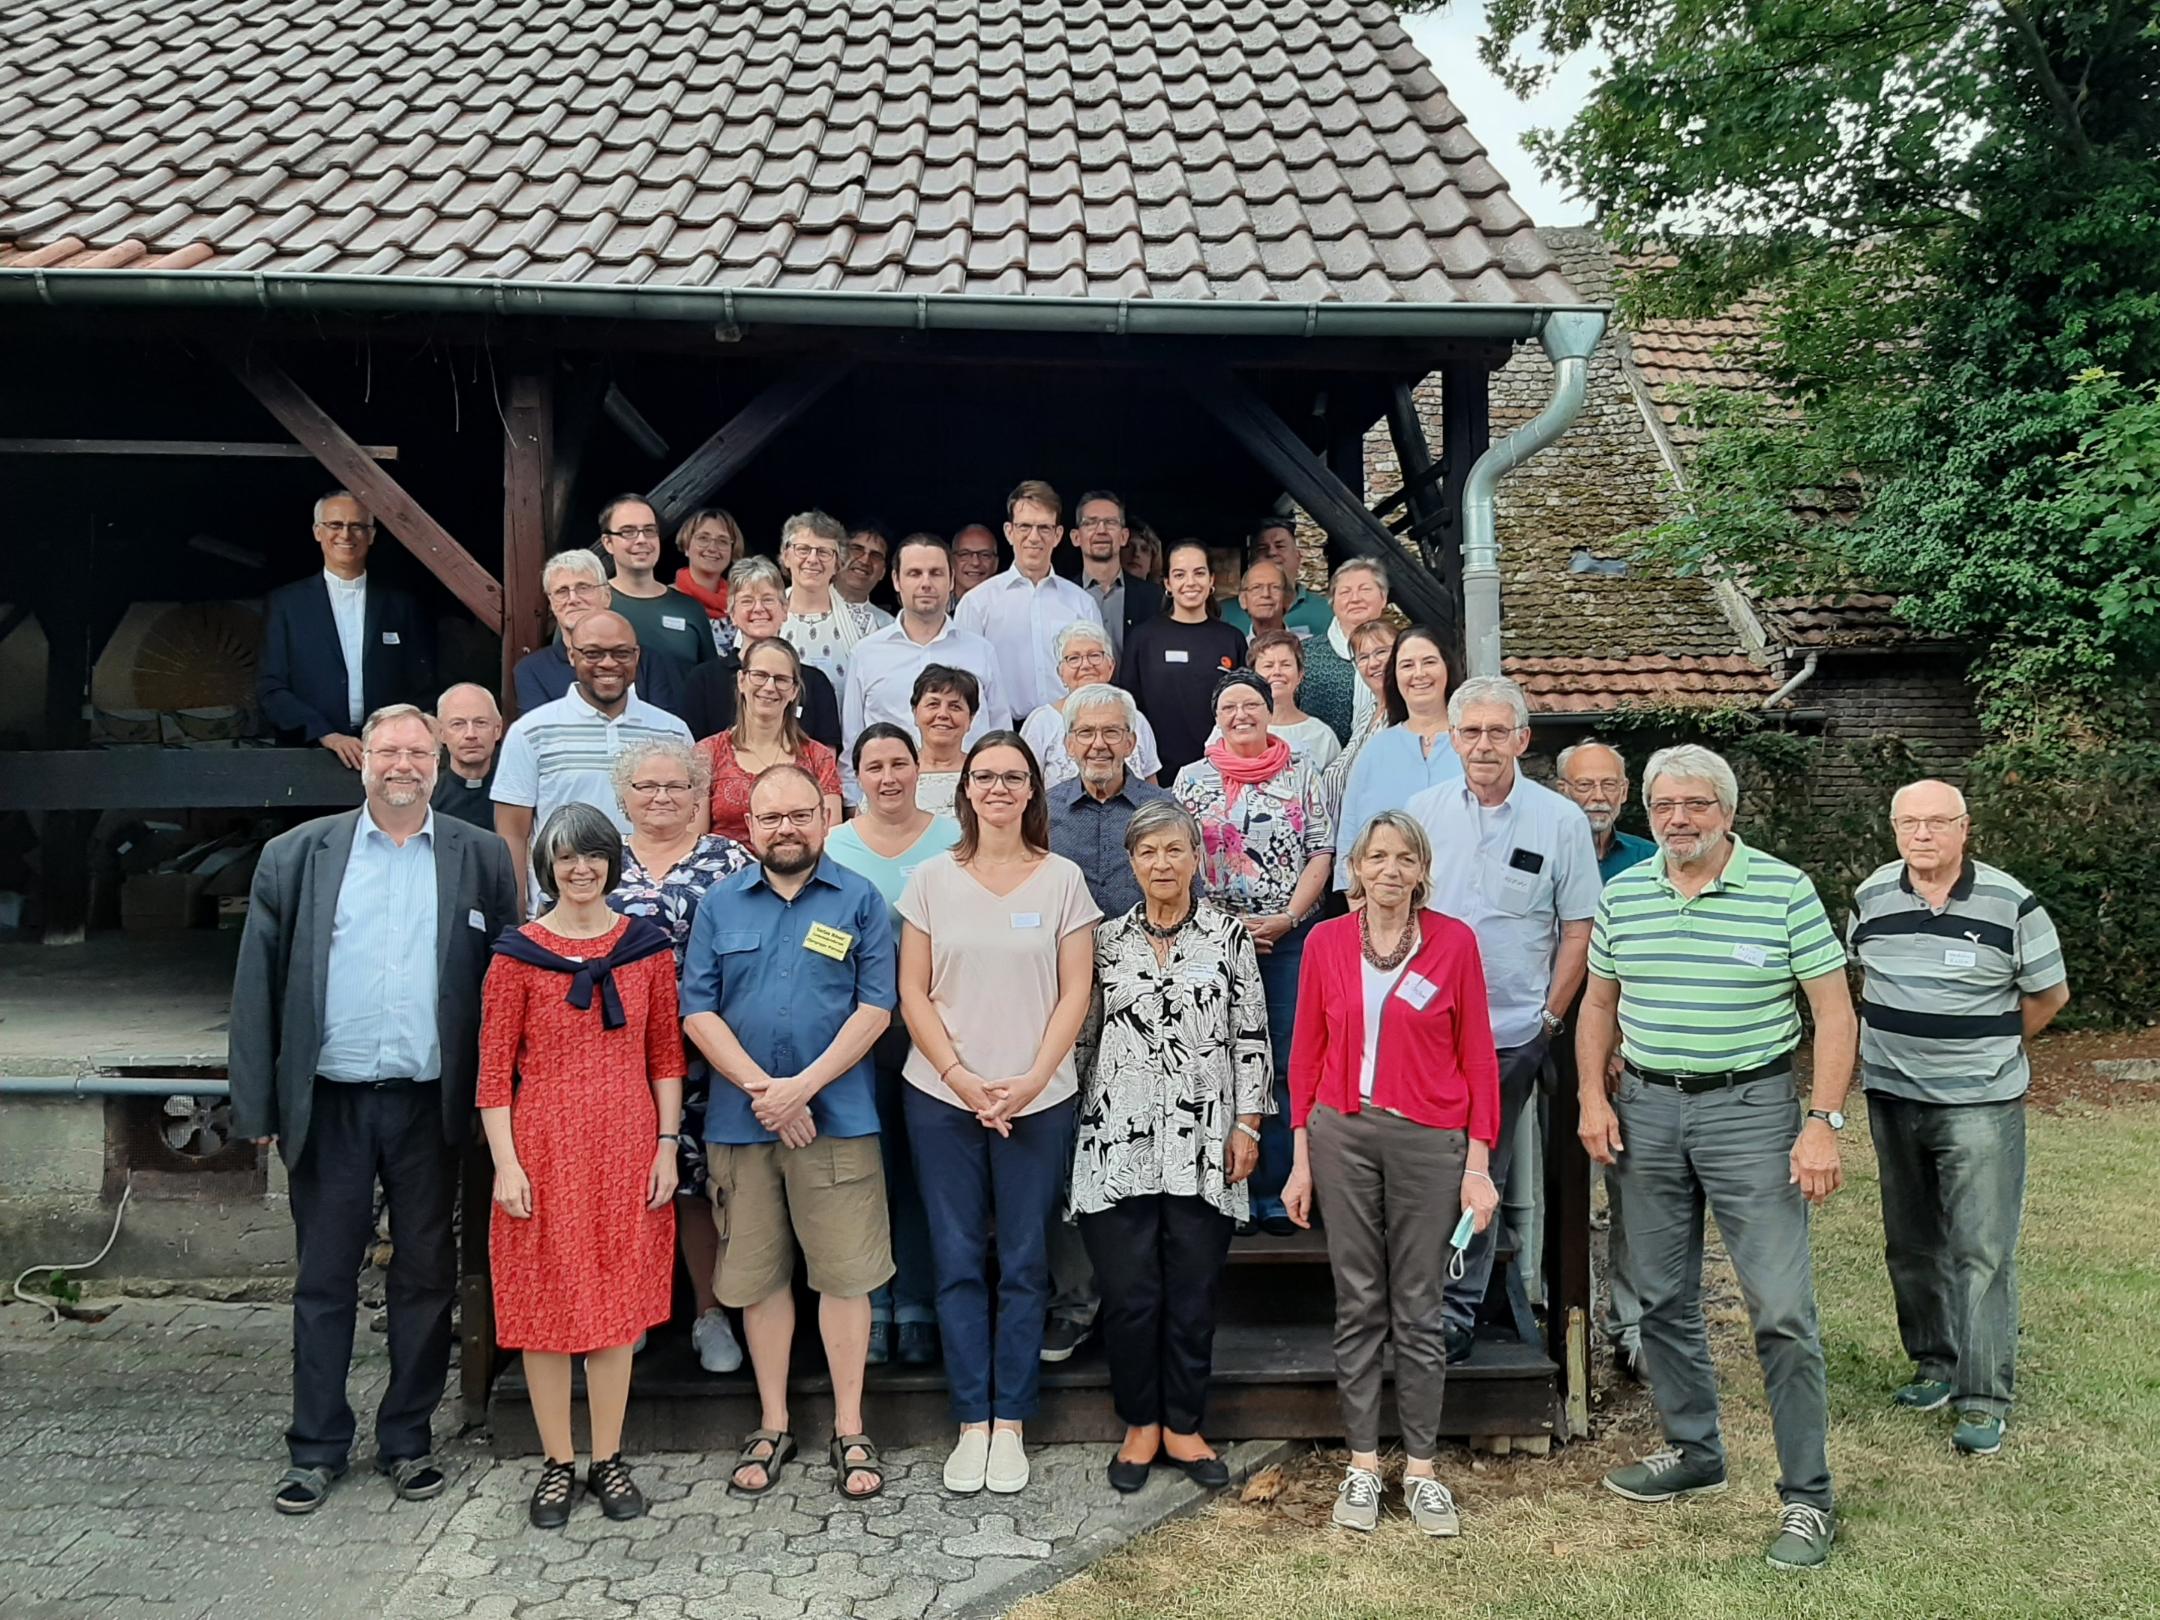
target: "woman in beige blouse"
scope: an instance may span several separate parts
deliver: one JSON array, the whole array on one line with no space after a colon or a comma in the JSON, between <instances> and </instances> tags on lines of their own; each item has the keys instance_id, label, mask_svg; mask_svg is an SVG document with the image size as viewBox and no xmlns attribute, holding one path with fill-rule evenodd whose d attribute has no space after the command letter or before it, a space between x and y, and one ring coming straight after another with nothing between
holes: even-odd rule
<instances>
[{"instance_id":1,"label":"woman in beige blouse","mask_svg":"<svg viewBox=\"0 0 2160 1620\"><path fill-rule=\"evenodd\" d=\"M1040 766L1018 733L997 730L980 738L962 761L958 845L918 866L901 896L900 1000L914 1048L905 1067L905 1116L930 1230L938 1316L958 1440L943 1469L948 1491L1018 1492L1029 1480L1021 1428L1036 1407L1040 1349L1050 1292L1045 1233L1070 1161L1077 1077L1072 1054L1092 990L1093 932L1100 915L1078 866L1049 850L1048 812ZM987 1280L993 1229L999 1266L995 1304Z\"/></svg>"}]
</instances>

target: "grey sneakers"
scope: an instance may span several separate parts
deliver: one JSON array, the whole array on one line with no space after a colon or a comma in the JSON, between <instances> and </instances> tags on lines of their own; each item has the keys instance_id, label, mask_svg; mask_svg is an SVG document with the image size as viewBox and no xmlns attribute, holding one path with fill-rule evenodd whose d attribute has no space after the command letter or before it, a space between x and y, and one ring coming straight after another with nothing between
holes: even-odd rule
<instances>
[{"instance_id":1,"label":"grey sneakers","mask_svg":"<svg viewBox=\"0 0 2160 1620\"><path fill-rule=\"evenodd\" d=\"M1431 1537L1453 1537L1460 1534L1459 1512L1449 1490L1435 1478L1406 1475L1403 1482L1406 1504L1413 1522L1420 1531Z\"/></svg>"},{"instance_id":2,"label":"grey sneakers","mask_svg":"<svg viewBox=\"0 0 2160 1620\"><path fill-rule=\"evenodd\" d=\"M1766 1558L1772 1566L1783 1569L1807 1569L1826 1564L1835 1536L1834 1518L1829 1512L1803 1503L1787 1503L1781 1510L1778 1533L1767 1549Z\"/></svg>"},{"instance_id":3,"label":"grey sneakers","mask_svg":"<svg viewBox=\"0 0 2160 1620\"><path fill-rule=\"evenodd\" d=\"M1653 1453L1638 1462L1610 1472L1604 1479L1605 1487L1627 1499L1641 1503L1661 1503L1687 1497L1719 1493L1727 1488L1727 1477L1722 1468L1712 1464L1687 1462L1677 1448L1668 1447Z\"/></svg>"},{"instance_id":4,"label":"grey sneakers","mask_svg":"<svg viewBox=\"0 0 2160 1620\"><path fill-rule=\"evenodd\" d=\"M1369 1533L1377 1528L1382 1484L1380 1475L1352 1465L1345 1473L1331 1517L1336 1526Z\"/></svg>"},{"instance_id":5,"label":"grey sneakers","mask_svg":"<svg viewBox=\"0 0 2160 1620\"><path fill-rule=\"evenodd\" d=\"M1406 1507L1415 1527L1427 1536L1439 1538L1460 1535L1460 1513L1449 1489L1434 1477L1405 1475L1402 1482ZM1331 1517L1335 1526L1370 1533L1378 1527L1384 1483L1378 1473L1353 1465L1346 1470Z\"/></svg>"}]
</instances>

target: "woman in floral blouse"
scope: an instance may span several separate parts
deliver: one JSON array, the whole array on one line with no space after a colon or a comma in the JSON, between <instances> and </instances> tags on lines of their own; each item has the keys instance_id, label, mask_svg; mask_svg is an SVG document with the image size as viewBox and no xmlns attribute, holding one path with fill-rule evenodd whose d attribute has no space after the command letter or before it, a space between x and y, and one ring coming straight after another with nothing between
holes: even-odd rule
<instances>
[{"instance_id":1,"label":"woman in floral blouse","mask_svg":"<svg viewBox=\"0 0 2160 1620\"><path fill-rule=\"evenodd\" d=\"M1319 780L1268 727L1274 699L1265 681L1247 669L1224 674L1213 697L1219 740L1209 743L1204 758L1180 770L1172 795L1197 821L1202 835L1200 877L1205 897L1243 923L1258 954L1275 1070L1275 1109L1265 1126L1252 1188L1252 1222L1274 1235L1292 1231L1279 1194L1293 1161L1287 1116L1287 1064L1305 934L1327 889L1332 866L1333 822Z\"/></svg>"},{"instance_id":2,"label":"woman in floral blouse","mask_svg":"<svg viewBox=\"0 0 2160 1620\"><path fill-rule=\"evenodd\" d=\"M617 758L613 773L615 790L633 832L623 842L621 873L606 902L617 913L652 920L669 936L679 988L683 955L699 902L712 886L753 861L747 849L725 837L698 831L696 810L710 792L710 760L686 743L666 739L636 745ZM685 1084L678 1150L678 1196L685 1200L677 1225L679 1244L699 1312L692 1330L693 1343L707 1371L729 1373L740 1367L743 1353L713 1292L720 1240L709 1200L702 1131L710 1074L692 1052Z\"/></svg>"},{"instance_id":3,"label":"woman in floral blouse","mask_svg":"<svg viewBox=\"0 0 2160 1620\"><path fill-rule=\"evenodd\" d=\"M1124 842L1144 898L1129 912L1102 924L1095 941L1098 994L1093 1051L1080 1087L1071 1205L1098 1279L1114 1401L1128 1432L1107 1473L1119 1492L1139 1491L1160 1453L1204 1487L1228 1484L1228 1469L1201 1434L1218 1284L1235 1224L1248 1213L1247 1181L1257 1161L1262 1118L1273 1109L1267 1011L1252 934L1238 919L1192 894L1202 835L1191 815L1168 799L1143 804L1128 823Z\"/></svg>"}]
</instances>

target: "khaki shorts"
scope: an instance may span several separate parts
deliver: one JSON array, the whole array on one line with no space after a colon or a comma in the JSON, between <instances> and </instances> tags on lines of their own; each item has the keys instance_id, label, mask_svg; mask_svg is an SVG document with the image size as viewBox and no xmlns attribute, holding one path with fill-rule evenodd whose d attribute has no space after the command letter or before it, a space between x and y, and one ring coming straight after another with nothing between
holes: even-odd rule
<instances>
[{"instance_id":1,"label":"khaki shorts","mask_svg":"<svg viewBox=\"0 0 2160 1620\"><path fill-rule=\"evenodd\" d=\"M810 1287L823 1297L864 1297L894 1276L880 1138L875 1134L850 1138L818 1137L805 1147L793 1150L775 1142L738 1145L711 1143L706 1148L712 1195L723 1248L716 1279L716 1294L721 1304L741 1309L761 1302L792 1284L797 1243L806 1257Z\"/></svg>"}]
</instances>

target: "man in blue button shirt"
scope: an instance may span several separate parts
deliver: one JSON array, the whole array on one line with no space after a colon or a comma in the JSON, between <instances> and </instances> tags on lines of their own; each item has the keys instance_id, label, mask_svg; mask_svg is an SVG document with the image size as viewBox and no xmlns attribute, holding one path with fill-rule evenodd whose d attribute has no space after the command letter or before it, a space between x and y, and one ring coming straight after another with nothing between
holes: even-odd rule
<instances>
[{"instance_id":1,"label":"man in blue button shirt","mask_svg":"<svg viewBox=\"0 0 2160 1620\"><path fill-rule=\"evenodd\" d=\"M822 789L797 765L768 767L753 784L748 817L751 847L760 862L711 889L699 910L685 956L681 1003L686 1034L710 1063L715 1079L705 1121L708 1165L724 1248L715 1290L721 1304L741 1309L761 1405L761 1427L747 1438L730 1484L735 1493L754 1497L770 1490L795 1447L788 1423L787 1382L796 1315L791 1282L799 1243L816 1294L835 1408L833 1462L844 1496L877 1495L884 1478L878 1451L863 1431L861 1398L871 1323L871 1293L894 1275L870 1053L897 1003L895 950L888 906L871 882L823 856L826 828Z\"/></svg>"}]
</instances>

